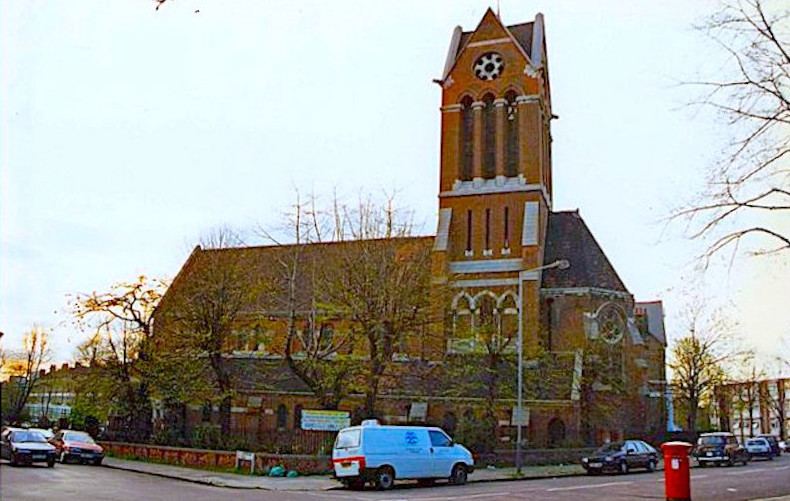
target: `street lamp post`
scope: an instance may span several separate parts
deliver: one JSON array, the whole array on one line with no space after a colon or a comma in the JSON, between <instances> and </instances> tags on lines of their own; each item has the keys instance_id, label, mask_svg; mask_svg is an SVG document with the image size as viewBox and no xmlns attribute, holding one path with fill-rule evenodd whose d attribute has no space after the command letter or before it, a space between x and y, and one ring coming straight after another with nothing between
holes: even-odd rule
<instances>
[{"instance_id":1,"label":"street lamp post","mask_svg":"<svg viewBox=\"0 0 790 501\"><path fill-rule=\"evenodd\" d=\"M524 419L523 398L522 383L523 385L523 281L526 274L553 268L557 268L563 270L570 267L569 261L563 259L557 260L549 264L526 270L520 271L518 277L518 323L517 346L517 395L516 418L517 433L516 452L516 473L521 474L522 444L522 428Z\"/></svg>"}]
</instances>

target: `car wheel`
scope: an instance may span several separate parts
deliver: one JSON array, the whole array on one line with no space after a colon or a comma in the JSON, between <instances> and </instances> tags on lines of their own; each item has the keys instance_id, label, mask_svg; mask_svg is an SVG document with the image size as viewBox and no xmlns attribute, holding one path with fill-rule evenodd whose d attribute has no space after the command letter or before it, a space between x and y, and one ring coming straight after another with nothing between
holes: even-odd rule
<instances>
[{"instance_id":1,"label":"car wheel","mask_svg":"<svg viewBox=\"0 0 790 501\"><path fill-rule=\"evenodd\" d=\"M647 467L647 471L650 472L654 472L656 468L656 465L655 461L651 459L648 463Z\"/></svg>"},{"instance_id":2,"label":"car wheel","mask_svg":"<svg viewBox=\"0 0 790 501\"><path fill-rule=\"evenodd\" d=\"M701 468L703 468L707 466L707 463L703 461L698 461L698 466Z\"/></svg>"},{"instance_id":3,"label":"car wheel","mask_svg":"<svg viewBox=\"0 0 790 501\"><path fill-rule=\"evenodd\" d=\"M14 453L12 452L9 457L10 465L14 467L18 465L17 461L16 461Z\"/></svg>"},{"instance_id":4,"label":"car wheel","mask_svg":"<svg viewBox=\"0 0 790 501\"><path fill-rule=\"evenodd\" d=\"M456 464L453 468L451 475L449 480L451 484L456 485L463 485L467 483L468 474L467 470L465 466L461 464Z\"/></svg>"},{"instance_id":5,"label":"car wheel","mask_svg":"<svg viewBox=\"0 0 790 501\"><path fill-rule=\"evenodd\" d=\"M47 467L52 468L53 468L55 464L55 460L54 458L47 461Z\"/></svg>"},{"instance_id":6,"label":"car wheel","mask_svg":"<svg viewBox=\"0 0 790 501\"><path fill-rule=\"evenodd\" d=\"M92 462L93 465L97 466L101 465L103 458L97 458L99 459L94 459Z\"/></svg>"},{"instance_id":7,"label":"car wheel","mask_svg":"<svg viewBox=\"0 0 790 501\"><path fill-rule=\"evenodd\" d=\"M732 457L730 456L729 455L725 463L725 464L727 467L731 467L735 464Z\"/></svg>"},{"instance_id":8,"label":"car wheel","mask_svg":"<svg viewBox=\"0 0 790 501\"><path fill-rule=\"evenodd\" d=\"M378 469L374 476L374 481L375 485L378 490L387 490L391 488L394 484L394 471L389 467L384 466Z\"/></svg>"},{"instance_id":9,"label":"car wheel","mask_svg":"<svg viewBox=\"0 0 790 501\"><path fill-rule=\"evenodd\" d=\"M619 472L622 474L627 474L629 471L629 467L626 461L625 462L624 460L619 463L618 468Z\"/></svg>"}]
</instances>

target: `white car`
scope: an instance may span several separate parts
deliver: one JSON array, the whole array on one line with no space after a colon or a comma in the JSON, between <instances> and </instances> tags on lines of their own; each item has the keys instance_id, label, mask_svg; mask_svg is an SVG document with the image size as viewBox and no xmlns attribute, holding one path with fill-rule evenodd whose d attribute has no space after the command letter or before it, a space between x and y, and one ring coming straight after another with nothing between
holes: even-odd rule
<instances>
[{"instance_id":1,"label":"white car","mask_svg":"<svg viewBox=\"0 0 790 501\"><path fill-rule=\"evenodd\" d=\"M437 479L449 479L451 484L462 485L466 483L468 474L474 471L474 460L469 450L453 441L442 429L433 427L395 426L382 426L375 420L368 420L357 426L343 429L338 433L332 454L332 461L335 477L349 488L361 489L370 481L377 489L386 490L393 486L395 479L416 479L422 482L428 482Z\"/></svg>"},{"instance_id":2,"label":"white car","mask_svg":"<svg viewBox=\"0 0 790 501\"><path fill-rule=\"evenodd\" d=\"M763 438L750 438L746 440L745 445L747 451L752 458L757 457L764 457L773 460L774 454L767 439Z\"/></svg>"}]
</instances>

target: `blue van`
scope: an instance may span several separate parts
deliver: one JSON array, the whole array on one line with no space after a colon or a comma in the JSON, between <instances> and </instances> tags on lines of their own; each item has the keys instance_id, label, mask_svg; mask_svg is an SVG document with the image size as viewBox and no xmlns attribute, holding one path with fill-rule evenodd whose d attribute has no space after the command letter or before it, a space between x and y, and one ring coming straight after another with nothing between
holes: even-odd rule
<instances>
[{"instance_id":1,"label":"blue van","mask_svg":"<svg viewBox=\"0 0 790 501\"><path fill-rule=\"evenodd\" d=\"M333 448L332 461L335 477L349 488L360 489L368 482L382 491L392 487L396 479L415 479L425 483L438 479L448 479L451 484L462 485L466 483L467 477L474 469L474 460L469 450L453 441L442 429L434 427L396 426L381 425L375 420L368 420L357 426L346 428L339 432Z\"/></svg>"}]
</instances>

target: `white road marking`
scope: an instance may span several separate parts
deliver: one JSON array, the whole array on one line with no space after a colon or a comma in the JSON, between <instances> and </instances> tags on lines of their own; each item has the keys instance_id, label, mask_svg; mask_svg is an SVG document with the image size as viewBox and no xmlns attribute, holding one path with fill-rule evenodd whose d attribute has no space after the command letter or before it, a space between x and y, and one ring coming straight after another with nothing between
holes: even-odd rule
<instances>
[{"instance_id":1,"label":"white road marking","mask_svg":"<svg viewBox=\"0 0 790 501\"><path fill-rule=\"evenodd\" d=\"M391 500L394 501L449 501L459 499L485 498L488 497L500 497L510 495L511 492L498 491L500 492L497 492L466 495L446 496L436 497L425 497L411 498L400 500Z\"/></svg>"},{"instance_id":2,"label":"white road marking","mask_svg":"<svg viewBox=\"0 0 790 501\"><path fill-rule=\"evenodd\" d=\"M591 485L587 485L567 487L555 488L547 489L547 492L564 491L576 490L596 488L606 487L618 485L626 485L634 483L630 481L625 482L613 482Z\"/></svg>"}]
</instances>

